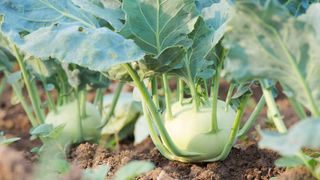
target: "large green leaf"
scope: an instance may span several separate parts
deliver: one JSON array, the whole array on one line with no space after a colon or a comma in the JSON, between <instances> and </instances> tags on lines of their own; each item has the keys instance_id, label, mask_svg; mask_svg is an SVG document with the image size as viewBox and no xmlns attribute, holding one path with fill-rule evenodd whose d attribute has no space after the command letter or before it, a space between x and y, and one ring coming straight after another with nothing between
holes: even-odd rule
<instances>
[{"instance_id":1,"label":"large green leaf","mask_svg":"<svg viewBox=\"0 0 320 180\"><path fill-rule=\"evenodd\" d=\"M121 9L121 4L119 1L115 0L72 0L73 3L77 5L82 9L87 12L92 14L108 22L118 31L123 27L123 22L122 24L121 19L124 19L124 14Z\"/></svg>"},{"instance_id":2,"label":"large green leaf","mask_svg":"<svg viewBox=\"0 0 320 180\"><path fill-rule=\"evenodd\" d=\"M30 33L40 28L63 22L80 22L84 25L91 27L95 27L99 22L91 15L82 11L68 0L30 0L26 1L16 0L6 0L0 2L0 14L3 14L5 16L2 25L1 29L4 33L9 38L16 43L21 43L23 35Z\"/></svg>"},{"instance_id":3,"label":"large green leaf","mask_svg":"<svg viewBox=\"0 0 320 180\"><path fill-rule=\"evenodd\" d=\"M127 26L135 37L136 42L143 50L149 54L158 55L164 50L173 46L178 46L189 47L192 42L186 35L192 31L197 18L197 11L193 0L176 0L172 1L164 0L123 0L123 8L126 14Z\"/></svg>"},{"instance_id":4,"label":"large green leaf","mask_svg":"<svg viewBox=\"0 0 320 180\"><path fill-rule=\"evenodd\" d=\"M291 16L284 6L280 5L277 1L269 1L265 4L260 4L256 1L245 1L238 5L238 11L231 24L233 29L224 42L225 46L230 49L228 58L226 64L226 74L228 79L243 80L241 81L263 78L267 78L277 80L291 91L292 94L316 116L320 116L319 110L320 102L320 73L319 69L320 65L320 42L316 31L313 27L318 27L310 22L319 22L320 16L310 16L308 22ZM319 4L310 8L315 8L320 11ZM307 14L312 13L309 10Z\"/></svg>"},{"instance_id":5,"label":"large green leaf","mask_svg":"<svg viewBox=\"0 0 320 180\"><path fill-rule=\"evenodd\" d=\"M126 40L121 36L106 28L95 28L95 29L83 27L79 24L59 24L57 25L53 25L49 27L42 28L24 37L26 43L21 46L21 49L33 55L43 59L51 57L56 58L64 62L77 64L88 68L92 70L103 71L109 69L111 66L132 61L140 60L145 54L136 46L132 40Z\"/></svg>"},{"instance_id":6,"label":"large green leaf","mask_svg":"<svg viewBox=\"0 0 320 180\"><path fill-rule=\"evenodd\" d=\"M298 152L303 148L320 148L320 130L319 132L320 126L320 119L314 119L310 118L301 121L291 128L288 132L284 134L273 132L262 131L261 134L262 138L260 142L259 141L259 146L263 148L268 148L277 151L283 155L294 155Z\"/></svg>"},{"instance_id":7,"label":"large green leaf","mask_svg":"<svg viewBox=\"0 0 320 180\"><path fill-rule=\"evenodd\" d=\"M208 2L203 6L208 6L201 9L200 8L201 16L195 25L195 29L189 34L189 38L193 40L193 44L188 50L187 56L185 60L185 64L184 68L179 71L176 71L177 73L186 78L188 77L188 72L189 72L195 83L199 77L200 78L208 79L214 75L214 68L213 70L214 59L210 58L207 58L210 52L213 52L214 47L218 44L219 41L223 36L226 31L227 24L232 16L232 8L231 4L226 1L222 1L218 3Z\"/></svg>"},{"instance_id":8,"label":"large green leaf","mask_svg":"<svg viewBox=\"0 0 320 180\"><path fill-rule=\"evenodd\" d=\"M76 6L69 0L34 0L22 1L14 0L1 2L0 7L1 13L4 14L4 20L2 26L2 31L26 53L41 59L55 58L63 62L72 63L87 67L90 69L102 71L107 69L114 65L140 60L145 54L136 46L132 40L127 40L114 32L104 27L99 27L98 21L93 15L89 14Z\"/></svg>"}]
</instances>

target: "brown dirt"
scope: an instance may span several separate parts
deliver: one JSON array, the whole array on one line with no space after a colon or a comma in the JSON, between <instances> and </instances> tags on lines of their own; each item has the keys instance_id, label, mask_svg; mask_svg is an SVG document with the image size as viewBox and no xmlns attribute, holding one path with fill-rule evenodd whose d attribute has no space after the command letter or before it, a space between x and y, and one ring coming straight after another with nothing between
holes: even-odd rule
<instances>
[{"instance_id":1,"label":"brown dirt","mask_svg":"<svg viewBox=\"0 0 320 180\"><path fill-rule=\"evenodd\" d=\"M76 164L82 168L95 167L102 164L110 165L111 169L108 174L108 178L111 178L120 167L132 160L147 160L153 162L156 166L156 168L150 172L137 178L145 180L150 179L156 179L165 175L166 179L170 177L176 179L268 179L278 175L284 170L274 167L273 162L279 156L275 153L267 150L259 150L255 144L250 145L245 148L234 148L229 156L226 160L221 162L207 163L189 164L171 161L164 158L155 148L150 139L148 139L137 146L127 145L122 146L120 151L116 152L110 152L96 145L85 143L73 148L70 155L70 159Z\"/></svg>"},{"instance_id":2,"label":"brown dirt","mask_svg":"<svg viewBox=\"0 0 320 180\"><path fill-rule=\"evenodd\" d=\"M250 135L248 140L240 142L232 151L228 158L224 161L211 163L189 164L169 161L159 154L152 143L150 139L145 140L144 142L134 147L131 143L121 143L120 150L116 152L112 152L94 144L84 143L74 147L70 152L70 160L82 168L95 167L102 164L106 164L110 166L111 170L108 174L108 179L113 176L117 169L132 160L148 160L152 162L156 165L156 169L137 178L138 179L157 179L161 180L180 179L268 179L272 177L280 175L281 178L288 177L307 177L304 171L284 171L283 169L277 168L273 165L274 160L278 158L277 154L271 151L258 149L256 144L258 137L255 131L251 131ZM4 131L8 137L18 136L23 139L9 146L22 153L27 162L34 162L37 157L29 151L33 148L40 145L40 141L30 141L28 133L30 125L20 105L13 106L10 102L11 90L7 89L0 100L0 131ZM287 100L279 97L278 104L286 120L286 125L291 125L298 120ZM266 123L266 109L264 109L258 119L258 123L263 129L272 127ZM0 160L6 162L5 166L9 167L10 163L6 156L0 155ZM72 173L65 179L79 179L76 173ZM249 115L252 109L248 108L243 119L245 120ZM227 92L224 91L220 96L223 98ZM260 96L259 91L254 99L258 99ZM222 89L225 89L225 85L222 85ZM0 167L0 172L7 172L1 171Z\"/></svg>"}]
</instances>

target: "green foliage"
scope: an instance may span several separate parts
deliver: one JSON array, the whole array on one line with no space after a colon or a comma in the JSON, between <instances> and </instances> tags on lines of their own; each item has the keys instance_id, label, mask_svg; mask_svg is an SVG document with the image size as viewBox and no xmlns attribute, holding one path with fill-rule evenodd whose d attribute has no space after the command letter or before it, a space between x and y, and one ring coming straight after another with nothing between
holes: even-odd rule
<instances>
[{"instance_id":1,"label":"green foliage","mask_svg":"<svg viewBox=\"0 0 320 180\"><path fill-rule=\"evenodd\" d=\"M76 5L77 5L83 10L97 17L102 19L111 24L112 27L118 31L123 27L123 23L120 21L124 19L124 14L121 9L121 3L117 0L89 0L91 1L85 0L72 0L72 2Z\"/></svg>"},{"instance_id":2,"label":"green foliage","mask_svg":"<svg viewBox=\"0 0 320 180\"><path fill-rule=\"evenodd\" d=\"M318 83L320 80L320 73L317 69L320 65L320 45L317 33L311 23L290 16L289 12L282 6L275 1L267 1L270 3L263 5L258 5L252 1L239 4L237 14L231 22L232 30L225 39L224 44L229 50L229 55L226 64L226 71L228 79L233 79L243 81L261 78L267 78L279 81L292 92L298 101L303 104L315 115L319 115L320 90ZM313 16L312 18L320 19L320 17Z\"/></svg>"},{"instance_id":3,"label":"green foliage","mask_svg":"<svg viewBox=\"0 0 320 180\"><path fill-rule=\"evenodd\" d=\"M24 51L29 55L35 56L42 59L55 58L62 62L73 63L96 70L106 70L114 65L139 60L145 55L131 40L126 39L105 27L100 27L96 18L77 7L70 1L51 1L53 0L38 1L34 0L21 3L20 1L13 1L5 1L0 4L0 10L4 15L4 19L2 25L2 32L6 35Z\"/></svg>"},{"instance_id":4,"label":"green foliage","mask_svg":"<svg viewBox=\"0 0 320 180\"><path fill-rule=\"evenodd\" d=\"M0 145L8 145L15 142L20 140L22 138L17 137L7 138L4 136L4 132L0 131Z\"/></svg>"},{"instance_id":5,"label":"green foliage","mask_svg":"<svg viewBox=\"0 0 320 180\"><path fill-rule=\"evenodd\" d=\"M138 176L143 173L145 173L155 168L155 167L153 164L153 163L145 161L132 161L127 164L119 169L116 173L115 176L115 180L129 180L134 178Z\"/></svg>"},{"instance_id":6,"label":"green foliage","mask_svg":"<svg viewBox=\"0 0 320 180\"><path fill-rule=\"evenodd\" d=\"M303 120L298 123L285 134L264 131L260 132L262 137L261 141L259 142L259 146L265 148L269 148L277 151L283 155L294 155L298 152L303 148L319 148L320 144L319 140L320 138L320 134L318 130L320 129L320 122L319 118L310 118Z\"/></svg>"}]
</instances>

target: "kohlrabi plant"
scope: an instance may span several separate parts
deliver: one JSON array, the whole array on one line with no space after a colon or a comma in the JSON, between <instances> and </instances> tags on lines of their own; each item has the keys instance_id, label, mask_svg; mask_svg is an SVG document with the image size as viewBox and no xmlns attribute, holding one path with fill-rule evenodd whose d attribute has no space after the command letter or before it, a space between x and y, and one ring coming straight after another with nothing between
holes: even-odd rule
<instances>
[{"instance_id":1,"label":"kohlrabi plant","mask_svg":"<svg viewBox=\"0 0 320 180\"><path fill-rule=\"evenodd\" d=\"M280 133L261 131L262 138L259 144L261 147L270 148L277 151L284 156L278 163L287 166L295 166L303 164L310 170L315 177L320 178L319 169L319 153L311 153L304 152L305 148L315 150L320 147L319 135L320 113L320 73L319 69L320 65L320 3L313 3L305 12L298 16L293 16L287 8L276 0L271 0L262 2L258 1L246 0L248 1L238 1L236 15L230 24L232 30L225 38L224 43L225 47L230 51L226 63L226 74L228 78L236 81L259 80L261 84L268 108L268 110L272 115L276 128ZM288 130L284 123L281 115L274 99L271 93L269 84L267 79L279 82L282 86L284 91L301 121Z\"/></svg>"},{"instance_id":2,"label":"kohlrabi plant","mask_svg":"<svg viewBox=\"0 0 320 180\"><path fill-rule=\"evenodd\" d=\"M238 136L245 134L252 124L265 103L265 99L261 98L259 104L246 124L240 130L240 121L250 94L250 82L236 82L231 84L226 101L221 100L218 96L220 81L224 67L224 61L229 51L221 45L221 41L228 28L228 23L233 15L233 1L189 0L121 0L97 1L79 0L33 0L25 1L11 0L0 2L0 12L4 15L1 27L3 33L9 41L19 63L24 80L35 112L37 123L47 120L53 123L59 119L59 123L78 120L76 124L72 122L72 141L80 141L87 132L86 128L94 128L98 115L85 98L86 91L80 86L81 82L78 77L82 74L87 75L80 67L97 72L101 78L106 77L121 81L130 81L139 92L145 119L148 124L150 135L158 150L168 159L189 162L217 161L225 159L229 153ZM34 57L42 62L49 60L55 60L64 69L71 88L72 100L58 107L46 118L41 110L39 97L35 93L34 84L25 66L26 60ZM177 98L173 98L169 83L170 79L175 79L179 85ZM160 87L164 93L165 107L161 106L159 102ZM90 129L88 136L95 135ZM76 114L77 118L71 117L72 112Z\"/></svg>"},{"instance_id":3,"label":"kohlrabi plant","mask_svg":"<svg viewBox=\"0 0 320 180\"><path fill-rule=\"evenodd\" d=\"M113 102L113 107L106 117L103 117L103 95L110 81L105 77L104 72L112 66L122 63L138 60L142 58L144 54L131 40L127 40L112 30L118 30L123 26L122 21L124 15L120 8L120 2L114 1L105 2L69 1L34 0L34 1L0 1L1 31L4 37L1 41L5 43L6 50L1 47L1 62L0 66L6 77L1 84L2 88L7 80L11 85L18 100L22 105L33 127L42 129L44 124L54 125L52 129L65 125L59 138L65 143L74 143L86 140L96 140L100 135L102 126L112 117L116 101ZM93 103L87 100L88 91L96 91L96 96ZM20 71L14 71L10 63L12 59L19 64ZM38 86L42 86L46 99L41 98ZM28 98L24 97L22 93L24 86L28 93Z\"/></svg>"}]
</instances>

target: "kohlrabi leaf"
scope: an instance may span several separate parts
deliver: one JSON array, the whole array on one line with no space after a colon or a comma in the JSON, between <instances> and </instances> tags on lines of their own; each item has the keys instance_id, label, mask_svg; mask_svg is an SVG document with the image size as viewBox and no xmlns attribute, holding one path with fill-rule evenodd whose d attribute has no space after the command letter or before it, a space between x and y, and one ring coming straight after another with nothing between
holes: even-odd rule
<instances>
[{"instance_id":1,"label":"kohlrabi leaf","mask_svg":"<svg viewBox=\"0 0 320 180\"><path fill-rule=\"evenodd\" d=\"M218 43L226 31L226 26L230 19L232 14L232 9L231 4L226 1L222 1L218 3L208 2L204 8L200 9L201 16L198 20L193 31L189 34L189 38L193 40L193 44L188 50L187 56L185 59L184 68L175 72L186 78L190 79L191 76L194 82L196 82L198 78L208 79L214 75L214 68L213 70L214 59L211 58L207 59L209 54Z\"/></svg>"},{"instance_id":2,"label":"kohlrabi leaf","mask_svg":"<svg viewBox=\"0 0 320 180\"><path fill-rule=\"evenodd\" d=\"M118 31L123 27L123 22L122 24L121 20L124 19L124 14L121 9L121 4L116 0L72 0L73 3L77 5L82 9L87 12L93 14L93 15L106 21L111 24L114 29ZM115 5L113 6L109 4L104 5L104 2L112 3Z\"/></svg>"},{"instance_id":3,"label":"kohlrabi leaf","mask_svg":"<svg viewBox=\"0 0 320 180\"><path fill-rule=\"evenodd\" d=\"M260 142L259 141L259 146L263 148L268 148L276 151L283 155L287 155L288 156L293 155L299 151L303 148L320 148L320 130L319 132L320 126L320 118L307 118L309 119L302 120L289 130L287 133L283 134L275 132L270 132L264 131L260 132L262 138Z\"/></svg>"},{"instance_id":4,"label":"kohlrabi leaf","mask_svg":"<svg viewBox=\"0 0 320 180\"><path fill-rule=\"evenodd\" d=\"M126 14L127 21L126 24L135 38L136 43L148 54L159 55L161 52L169 47L176 46L190 47L192 41L186 35L192 31L197 18L197 11L193 0L177 0L173 1L163 0L123 0L123 8Z\"/></svg>"},{"instance_id":5,"label":"kohlrabi leaf","mask_svg":"<svg viewBox=\"0 0 320 180\"><path fill-rule=\"evenodd\" d=\"M229 49L229 55L225 64L226 70L226 78L230 79L243 81L264 78L277 80L291 91L298 101L310 110L314 116L320 116L320 90L319 86L320 78L320 43L317 32L314 28L318 26L311 23L311 20L306 21L291 16L284 6L280 5L277 1L274 0L265 2L268 4L260 4L256 1L246 1L238 5L237 14L233 19L231 24L232 28L231 32L226 38L224 42L225 47ZM317 22L320 18L320 12L318 16L312 16L313 22ZM310 7L314 7L320 11L319 5L315 4ZM308 11L307 14L311 13L313 11Z\"/></svg>"},{"instance_id":6,"label":"kohlrabi leaf","mask_svg":"<svg viewBox=\"0 0 320 180\"><path fill-rule=\"evenodd\" d=\"M34 75L40 79L43 78L49 78L55 75L59 72L59 69L62 69L60 65L56 61L52 59L44 60L43 61L37 58L30 58L25 61L29 70L30 70L32 75Z\"/></svg>"},{"instance_id":7,"label":"kohlrabi leaf","mask_svg":"<svg viewBox=\"0 0 320 180\"><path fill-rule=\"evenodd\" d=\"M104 71L115 65L139 60L143 58L144 54L134 43L132 40L126 40L121 36L106 28L89 28L81 26L81 24L57 24L42 28L24 37L26 43L21 46L21 49L32 55L42 59L46 59L50 57L58 59L63 62L77 64L81 66L87 67L92 70L100 71Z\"/></svg>"},{"instance_id":8,"label":"kohlrabi leaf","mask_svg":"<svg viewBox=\"0 0 320 180\"><path fill-rule=\"evenodd\" d=\"M98 20L92 15L81 9L68 0L54 1L56 0L36 0L22 1L14 0L12 1L5 1L0 3L0 11L4 18L1 29L4 33L12 41L28 55L36 56L37 58L46 59L50 57L55 58L63 62L72 63L87 67L90 69L100 71L105 70L114 65L140 60L145 54L136 46L132 40L127 40L116 33L104 27L99 27Z\"/></svg>"},{"instance_id":9,"label":"kohlrabi leaf","mask_svg":"<svg viewBox=\"0 0 320 180\"><path fill-rule=\"evenodd\" d=\"M136 101L134 101L133 94L131 93L127 93L123 92L120 96L117 103L112 117L109 119L107 124L102 128L101 133L103 135L111 135L117 133L127 125L131 123L136 121L142 113L142 108L140 103ZM104 96L103 105L104 103L104 115L108 113L109 113L114 95L113 94L109 94L109 95Z\"/></svg>"},{"instance_id":10,"label":"kohlrabi leaf","mask_svg":"<svg viewBox=\"0 0 320 180\"><path fill-rule=\"evenodd\" d=\"M186 50L182 47L176 46L175 47L171 47L164 50L160 55L156 56L150 55L146 55L144 59L140 61L139 66L139 72L140 76L145 77L152 76L156 74L159 74L167 72L172 70L175 69L181 68L184 64L180 61L185 57L186 53Z\"/></svg>"},{"instance_id":11,"label":"kohlrabi leaf","mask_svg":"<svg viewBox=\"0 0 320 180\"><path fill-rule=\"evenodd\" d=\"M275 165L278 167L285 167L290 168L300 166L304 164L304 163L299 157L295 156L285 156L280 158L275 161Z\"/></svg>"},{"instance_id":12,"label":"kohlrabi leaf","mask_svg":"<svg viewBox=\"0 0 320 180\"><path fill-rule=\"evenodd\" d=\"M26 1L16 0L5 0L0 2L0 14L4 15L4 18L1 29L8 38L18 44L23 43L23 36L32 32L42 27L46 27L55 24L65 22L79 22L84 25L90 27L96 27L98 21L91 15L82 11L77 7L69 0L30 0Z\"/></svg>"},{"instance_id":13,"label":"kohlrabi leaf","mask_svg":"<svg viewBox=\"0 0 320 180\"><path fill-rule=\"evenodd\" d=\"M84 179L93 180L101 180L105 179L105 178L107 174L110 169L111 168L107 165L99 165L98 167L85 169L83 173Z\"/></svg>"},{"instance_id":14,"label":"kohlrabi leaf","mask_svg":"<svg viewBox=\"0 0 320 180\"><path fill-rule=\"evenodd\" d=\"M282 3L282 4L286 6L292 15L297 16L306 12L306 11L311 3L316 2L316 0L280 0L278 1Z\"/></svg>"},{"instance_id":15,"label":"kohlrabi leaf","mask_svg":"<svg viewBox=\"0 0 320 180\"><path fill-rule=\"evenodd\" d=\"M167 72L175 68L177 64L182 63L185 55L184 49L189 48L192 44L192 40L188 38L188 35L193 29L198 16L195 4L193 0L177 0L173 1L159 0L147 0L143 1L139 0L123 0L123 8L126 14L126 24L121 33L126 37L134 40L148 55L145 60L140 62L144 68L145 76L155 73L162 73ZM175 50L179 50L173 54L175 55L169 55L168 52L172 52Z\"/></svg>"},{"instance_id":16,"label":"kohlrabi leaf","mask_svg":"<svg viewBox=\"0 0 320 180\"><path fill-rule=\"evenodd\" d=\"M152 170L155 166L154 167L153 163L146 161L132 161L127 164L119 169L116 173L115 175L115 179L124 180L134 179L135 177L141 175L139 174L145 173Z\"/></svg>"}]
</instances>

